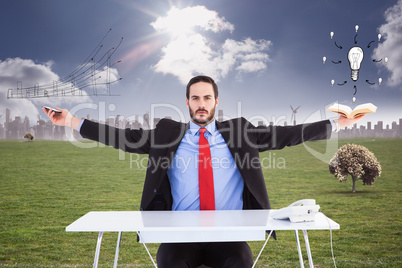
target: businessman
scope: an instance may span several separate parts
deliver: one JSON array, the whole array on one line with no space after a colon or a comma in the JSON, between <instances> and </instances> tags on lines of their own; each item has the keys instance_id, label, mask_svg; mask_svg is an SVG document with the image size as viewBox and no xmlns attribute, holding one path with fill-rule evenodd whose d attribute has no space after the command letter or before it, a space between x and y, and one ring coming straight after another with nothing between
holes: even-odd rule
<instances>
[{"instance_id":1,"label":"businessman","mask_svg":"<svg viewBox=\"0 0 402 268\"><path fill-rule=\"evenodd\" d=\"M168 119L162 119L154 129L150 130L119 129L87 120L82 120L74 117L64 108L59 114L49 110L44 110L54 124L71 127L79 131L82 137L97 141L131 153L149 154L149 164L146 174L140 210L230 210L253 209L269 209L270 205L259 158L259 152L278 149L299 144L306 141L328 139L332 132L356 123L361 117L353 120L341 117L336 120L326 120L318 122L293 126L278 126L256 127L244 118L240 118L219 122L214 119L215 109L219 105L218 88L212 77L198 76L190 80L186 89L186 104L189 109L191 120L187 123L178 122ZM197 267L202 264L212 267L252 267L253 257L247 242L227 242L225 243L166 243L160 245L157 255L158 267Z\"/></svg>"}]
</instances>

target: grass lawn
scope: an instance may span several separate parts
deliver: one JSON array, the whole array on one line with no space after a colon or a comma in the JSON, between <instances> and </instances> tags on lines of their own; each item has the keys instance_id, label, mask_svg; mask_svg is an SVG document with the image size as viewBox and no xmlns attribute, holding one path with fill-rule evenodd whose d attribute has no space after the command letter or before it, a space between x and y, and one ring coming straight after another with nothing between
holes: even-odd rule
<instances>
[{"instance_id":1,"label":"grass lawn","mask_svg":"<svg viewBox=\"0 0 402 268\"><path fill-rule=\"evenodd\" d=\"M66 233L65 227L89 211L118 210L139 210L147 156L129 155L108 147L81 148L69 142L53 141L38 141L0 140L0 267L92 267L97 237L97 233ZM373 186L363 186L360 180L356 185L356 193L352 193L352 181L339 183L328 170L328 164L316 158L302 145L282 150L262 153L261 158L266 160L264 173L272 208L280 208L302 198L314 198L321 207L321 211L340 224L341 229L333 231L333 246L337 267L402 267L401 211L402 169L402 139L357 139L353 140L339 140L338 147L346 143L362 144L375 154L382 167L383 173ZM278 240L269 240L257 267L297 267L299 263L293 232L283 231L277 233ZM119 267L152 267L145 250L136 240L136 233L123 233L119 262ZM329 231L309 231L309 238L314 262L317 267L333 267ZM103 240L99 267L112 267L117 233L106 233ZM326 142L313 142L306 145L322 153ZM250 243L255 257L263 244L263 240ZM158 244L149 244L151 253L155 258ZM97 143L87 143L88 147Z\"/></svg>"}]
</instances>

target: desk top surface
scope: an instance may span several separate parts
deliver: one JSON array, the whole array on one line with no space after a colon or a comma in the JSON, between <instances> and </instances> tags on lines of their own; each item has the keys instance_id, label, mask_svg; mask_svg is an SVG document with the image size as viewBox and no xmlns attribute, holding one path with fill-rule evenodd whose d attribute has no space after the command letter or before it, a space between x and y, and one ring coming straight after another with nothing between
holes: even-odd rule
<instances>
[{"instance_id":1,"label":"desk top surface","mask_svg":"<svg viewBox=\"0 0 402 268\"><path fill-rule=\"evenodd\" d=\"M67 232L91 232L148 231L166 232L171 231L197 231L201 230L206 231L227 231L272 230L308 230L331 229L339 229L340 225L320 212L316 215L314 222L293 223L288 220L275 220L269 215L273 210L218 210L214 211L103 211L89 212L65 228Z\"/></svg>"}]
</instances>

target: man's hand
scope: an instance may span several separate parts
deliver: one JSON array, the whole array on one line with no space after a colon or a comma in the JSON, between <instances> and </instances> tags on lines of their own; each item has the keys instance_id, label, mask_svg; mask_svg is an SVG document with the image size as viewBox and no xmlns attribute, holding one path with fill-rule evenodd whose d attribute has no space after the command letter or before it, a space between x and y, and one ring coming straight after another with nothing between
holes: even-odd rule
<instances>
[{"instance_id":1,"label":"man's hand","mask_svg":"<svg viewBox=\"0 0 402 268\"><path fill-rule=\"evenodd\" d=\"M61 113L57 113L52 110L48 110L43 107L42 108L42 109L47 115L49 117L53 124L60 126L67 126L72 128L76 130L78 130L81 120L75 117L73 117L69 111L65 109L58 108L56 109L61 111Z\"/></svg>"},{"instance_id":2,"label":"man's hand","mask_svg":"<svg viewBox=\"0 0 402 268\"><path fill-rule=\"evenodd\" d=\"M350 119L345 117L341 115L336 121L338 122L340 129L342 129L344 128L355 124L362 119L365 115L366 114L362 115L353 119Z\"/></svg>"}]
</instances>

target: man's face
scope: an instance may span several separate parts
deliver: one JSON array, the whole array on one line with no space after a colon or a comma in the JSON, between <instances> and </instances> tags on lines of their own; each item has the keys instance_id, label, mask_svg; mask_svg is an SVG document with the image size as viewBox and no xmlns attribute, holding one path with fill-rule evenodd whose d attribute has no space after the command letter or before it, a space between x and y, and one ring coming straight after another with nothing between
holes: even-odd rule
<instances>
[{"instance_id":1,"label":"man's face","mask_svg":"<svg viewBox=\"0 0 402 268\"><path fill-rule=\"evenodd\" d=\"M218 105L219 99L215 97L213 86L209 83L203 82L199 82L191 85L189 95L189 99L186 100L187 107L189 107L190 116L192 121L198 125L203 127L213 120L215 112L215 107Z\"/></svg>"}]
</instances>

